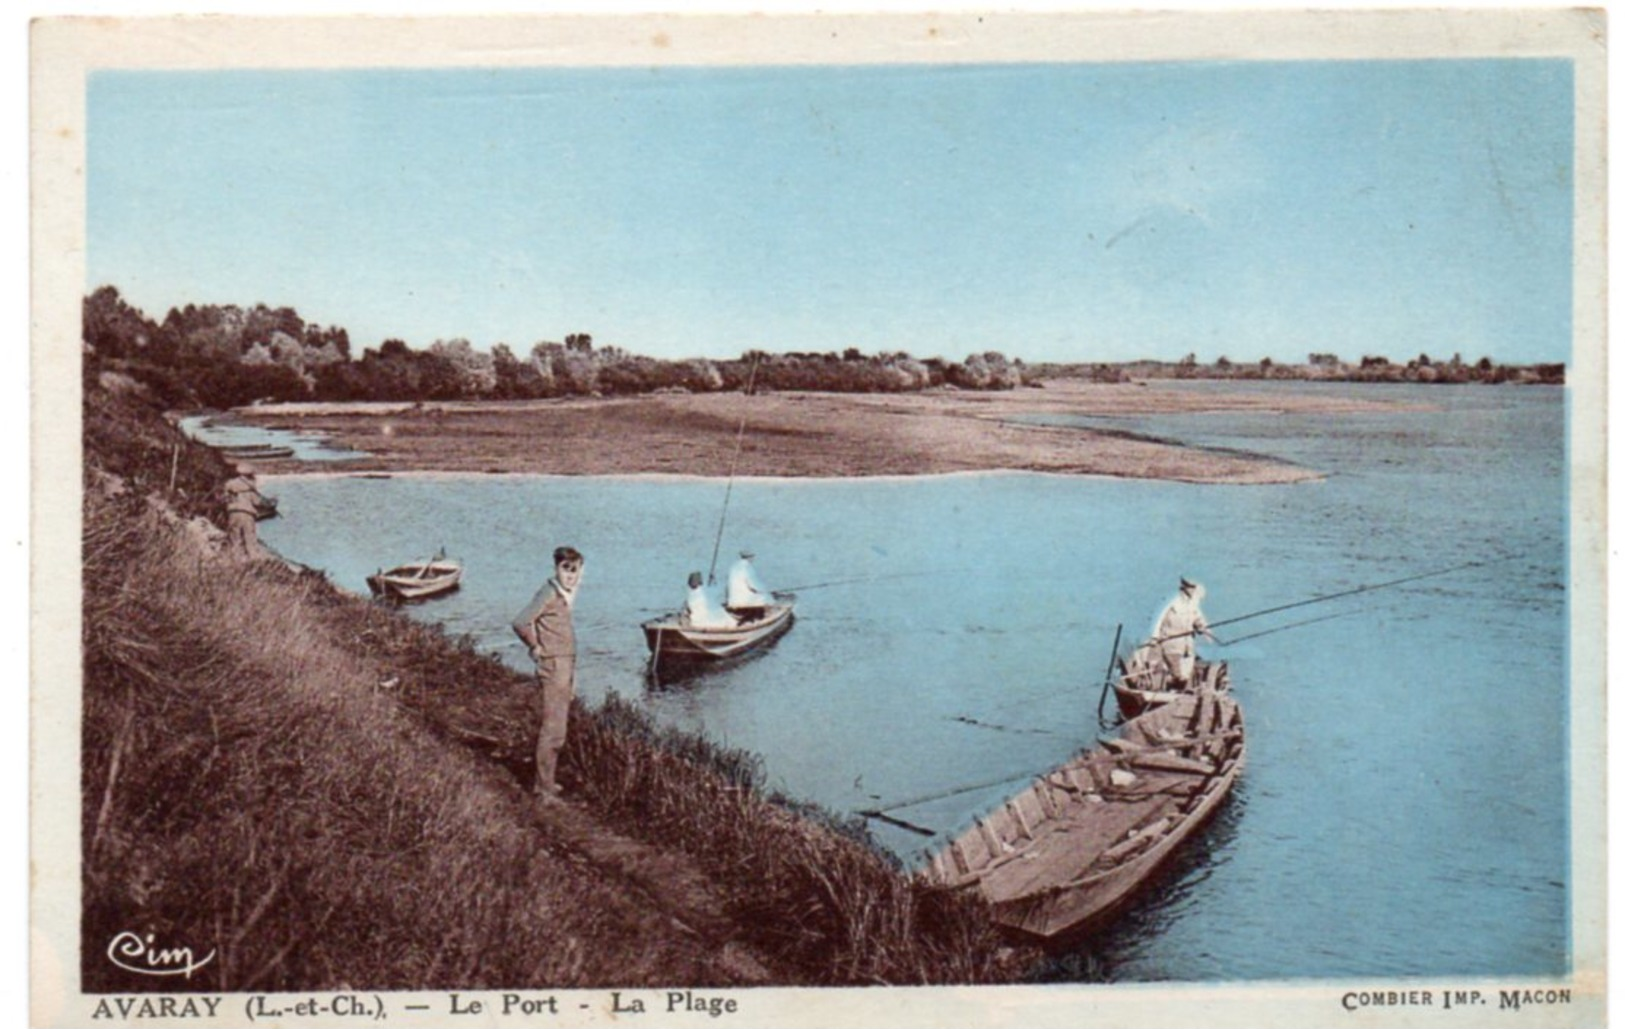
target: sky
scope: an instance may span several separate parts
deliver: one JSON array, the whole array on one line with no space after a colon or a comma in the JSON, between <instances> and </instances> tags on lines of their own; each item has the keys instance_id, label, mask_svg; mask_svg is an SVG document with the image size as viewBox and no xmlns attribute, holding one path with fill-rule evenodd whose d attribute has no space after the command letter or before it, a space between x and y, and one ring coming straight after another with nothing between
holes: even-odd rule
<instances>
[{"instance_id":1,"label":"sky","mask_svg":"<svg viewBox=\"0 0 1625 1029\"><path fill-rule=\"evenodd\" d=\"M519 350L578 331L637 354L730 357L749 349L900 351L955 359L990 348L1031 362L1166 359L1304 361L1310 352L1478 358L1520 363L1569 359L1572 292L1572 70L1567 60L1485 60L277 71L98 71L89 78L86 290L110 284L153 318L186 303L290 306L308 321L347 328L355 349L398 337L415 347L457 338Z\"/></svg>"}]
</instances>

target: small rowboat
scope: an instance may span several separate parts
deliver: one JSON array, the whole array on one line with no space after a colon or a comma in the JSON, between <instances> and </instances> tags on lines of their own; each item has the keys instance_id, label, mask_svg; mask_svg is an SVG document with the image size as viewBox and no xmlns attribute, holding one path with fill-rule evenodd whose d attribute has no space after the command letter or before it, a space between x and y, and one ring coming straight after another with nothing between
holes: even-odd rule
<instances>
[{"instance_id":1,"label":"small rowboat","mask_svg":"<svg viewBox=\"0 0 1625 1029\"><path fill-rule=\"evenodd\" d=\"M265 520L277 517L278 511L278 498L259 495L255 505L256 520Z\"/></svg>"},{"instance_id":2,"label":"small rowboat","mask_svg":"<svg viewBox=\"0 0 1625 1029\"><path fill-rule=\"evenodd\" d=\"M1120 676L1111 682L1118 708L1125 718L1134 718L1145 712L1189 694L1206 690L1223 693L1229 690L1228 665L1224 662L1196 661L1192 689L1172 690L1165 667L1137 660L1137 655L1125 665L1119 664Z\"/></svg>"},{"instance_id":3,"label":"small rowboat","mask_svg":"<svg viewBox=\"0 0 1625 1029\"><path fill-rule=\"evenodd\" d=\"M1068 935L1099 925L1135 893L1220 806L1244 765L1245 749L1241 708L1230 695L1210 691L1184 694L1124 725L1119 736L1035 779L1029 787L983 817L944 849L932 855L919 874L926 881L954 889L975 890L990 904L994 919L1006 928L1042 939Z\"/></svg>"},{"instance_id":4,"label":"small rowboat","mask_svg":"<svg viewBox=\"0 0 1625 1029\"><path fill-rule=\"evenodd\" d=\"M293 448L285 445L261 444L244 444L219 447L222 456L228 459L242 461L265 460L285 458L293 456L294 452Z\"/></svg>"},{"instance_id":5,"label":"small rowboat","mask_svg":"<svg viewBox=\"0 0 1625 1029\"><path fill-rule=\"evenodd\" d=\"M432 560L398 566L387 571L381 570L368 578L367 582L374 595L400 600L419 600L447 593L458 588L462 573L461 563L438 557Z\"/></svg>"},{"instance_id":6,"label":"small rowboat","mask_svg":"<svg viewBox=\"0 0 1625 1029\"><path fill-rule=\"evenodd\" d=\"M795 598L792 594L776 593L772 604L767 606L762 617L733 626L722 628L699 627L683 624L676 613L641 623L654 666L661 668L683 665L701 665L744 656L767 646L790 629L793 623Z\"/></svg>"}]
</instances>

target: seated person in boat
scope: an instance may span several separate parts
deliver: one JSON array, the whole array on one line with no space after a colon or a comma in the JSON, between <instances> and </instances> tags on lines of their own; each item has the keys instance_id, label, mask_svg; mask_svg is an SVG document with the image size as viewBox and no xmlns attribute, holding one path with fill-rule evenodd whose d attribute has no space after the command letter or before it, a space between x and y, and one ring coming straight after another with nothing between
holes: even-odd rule
<instances>
[{"instance_id":1,"label":"seated person in boat","mask_svg":"<svg viewBox=\"0 0 1625 1029\"><path fill-rule=\"evenodd\" d=\"M703 575L697 571L688 576L689 593L679 617L680 624L696 628L734 628L737 623L735 618L725 609L716 605L704 583Z\"/></svg>"},{"instance_id":2,"label":"seated person in boat","mask_svg":"<svg viewBox=\"0 0 1625 1029\"><path fill-rule=\"evenodd\" d=\"M765 615L767 606L772 602L772 594L762 586L756 577L752 564L754 553L744 549L731 569L728 577L726 607L729 612L742 623L758 620Z\"/></svg>"},{"instance_id":3,"label":"seated person in boat","mask_svg":"<svg viewBox=\"0 0 1625 1029\"><path fill-rule=\"evenodd\" d=\"M1200 606L1206 591L1200 584L1182 577L1178 593L1165 607L1156 622L1150 644L1155 646L1169 681L1165 688L1178 691L1189 688L1195 671L1196 656L1195 637L1199 635L1214 640Z\"/></svg>"}]
</instances>

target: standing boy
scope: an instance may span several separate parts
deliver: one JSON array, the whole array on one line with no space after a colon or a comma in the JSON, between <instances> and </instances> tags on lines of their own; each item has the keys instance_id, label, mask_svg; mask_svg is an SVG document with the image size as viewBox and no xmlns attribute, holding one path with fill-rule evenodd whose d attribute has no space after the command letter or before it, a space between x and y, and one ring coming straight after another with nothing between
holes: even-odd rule
<instances>
[{"instance_id":1,"label":"standing boy","mask_svg":"<svg viewBox=\"0 0 1625 1029\"><path fill-rule=\"evenodd\" d=\"M556 779L558 754L565 742L570 705L573 697L576 648L571 613L584 563L582 555L572 547L560 546L554 552L554 574L513 622L513 629L525 643L536 666L538 686L535 702L539 727L535 753L536 771L535 793L540 800L556 797L560 792Z\"/></svg>"}]
</instances>

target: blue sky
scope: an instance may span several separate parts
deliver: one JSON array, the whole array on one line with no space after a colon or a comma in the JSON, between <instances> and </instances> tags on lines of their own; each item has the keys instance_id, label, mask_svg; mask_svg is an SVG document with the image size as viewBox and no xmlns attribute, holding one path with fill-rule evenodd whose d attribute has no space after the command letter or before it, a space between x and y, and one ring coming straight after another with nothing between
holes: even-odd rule
<instances>
[{"instance_id":1,"label":"blue sky","mask_svg":"<svg viewBox=\"0 0 1625 1029\"><path fill-rule=\"evenodd\" d=\"M956 358L990 348L1032 361L1164 358L1301 361L1309 352L1567 361L1571 313L1572 73L1567 60L800 67L178 72L96 72L88 98L88 289L110 283L154 318L184 302L291 305L309 321L346 326L357 348L397 336L416 347L455 337L518 348L581 331L630 351L661 356L733 356L746 349L903 351Z\"/></svg>"}]
</instances>

